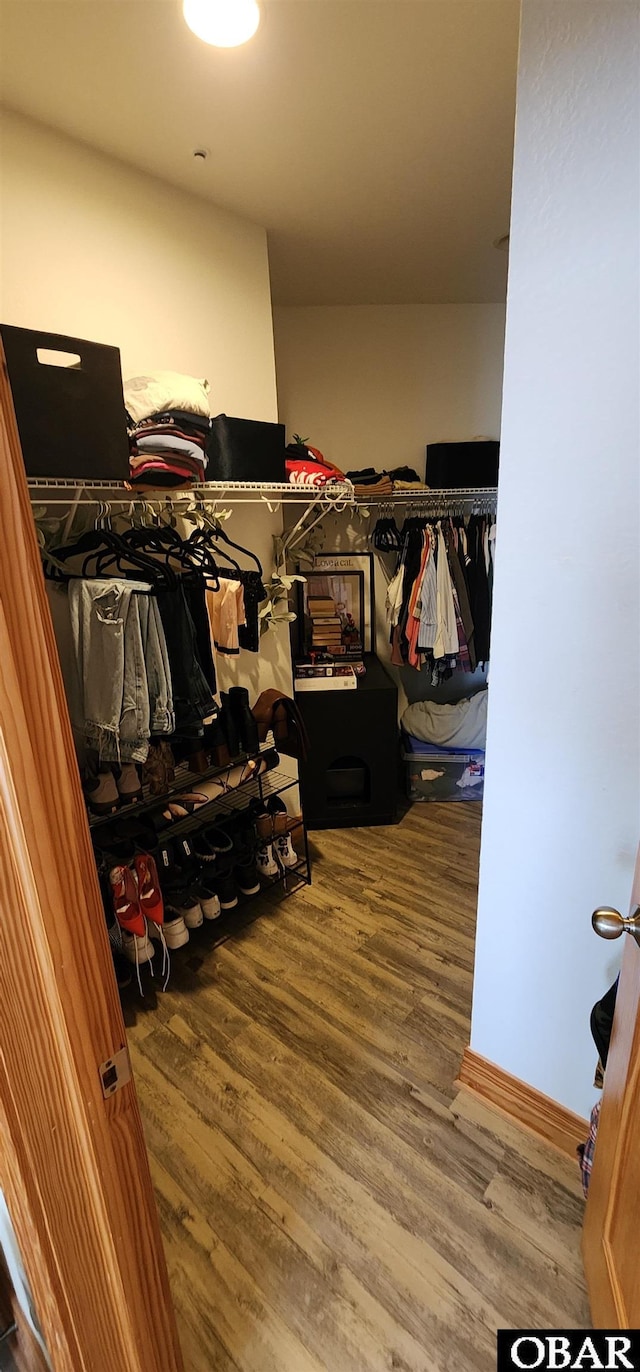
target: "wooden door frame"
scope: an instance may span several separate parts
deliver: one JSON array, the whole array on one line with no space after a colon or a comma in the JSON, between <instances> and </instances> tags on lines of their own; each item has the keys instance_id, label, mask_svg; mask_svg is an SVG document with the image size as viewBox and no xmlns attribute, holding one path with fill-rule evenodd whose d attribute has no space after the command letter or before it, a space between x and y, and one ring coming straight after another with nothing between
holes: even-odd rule
<instances>
[{"instance_id":1,"label":"wooden door frame","mask_svg":"<svg viewBox=\"0 0 640 1372\"><path fill-rule=\"evenodd\" d=\"M34 526L4 355L0 347L0 1178L54 1372L181 1372L182 1364L156 1207L134 1082L105 1100L98 1067L127 1044Z\"/></svg>"},{"instance_id":2,"label":"wooden door frame","mask_svg":"<svg viewBox=\"0 0 640 1372\"><path fill-rule=\"evenodd\" d=\"M624 1297L617 1279L611 1235L619 1199L616 1189L619 1174L624 1165L626 1148L630 1145L628 1124L634 1094L640 1087L640 1016L637 1004L637 989L640 978L640 950L633 938L627 937L619 985L606 1070L595 1152L583 1228L582 1249L594 1328L630 1328L637 1313L626 1311Z\"/></svg>"}]
</instances>

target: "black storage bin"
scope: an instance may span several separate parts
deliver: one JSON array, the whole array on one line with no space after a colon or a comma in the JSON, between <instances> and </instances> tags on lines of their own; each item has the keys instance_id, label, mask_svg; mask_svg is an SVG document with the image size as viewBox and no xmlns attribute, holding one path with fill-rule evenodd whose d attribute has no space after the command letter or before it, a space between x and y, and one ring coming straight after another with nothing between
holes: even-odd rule
<instances>
[{"instance_id":1,"label":"black storage bin","mask_svg":"<svg viewBox=\"0 0 640 1372\"><path fill-rule=\"evenodd\" d=\"M366 674L358 679L357 690L302 692L295 698L309 736L309 756L299 765L303 812L308 829L317 829L392 824L396 818L397 790L397 687L377 658L371 654L364 654Z\"/></svg>"},{"instance_id":2,"label":"black storage bin","mask_svg":"<svg viewBox=\"0 0 640 1372\"><path fill-rule=\"evenodd\" d=\"M278 483L286 481L285 462L285 426L280 424L232 417L222 414L212 419L210 436L207 450L210 461L208 472L208 480Z\"/></svg>"},{"instance_id":3,"label":"black storage bin","mask_svg":"<svg viewBox=\"0 0 640 1372\"><path fill-rule=\"evenodd\" d=\"M498 483L499 442L490 440L440 443L426 445L426 484L433 488L496 487Z\"/></svg>"},{"instance_id":4,"label":"black storage bin","mask_svg":"<svg viewBox=\"0 0 640 1372\"><path fill-rule=\"evenodd\" d=\"M71 337L0 324L7 367L27 476L119 481L129 479L129 453L119 348ZM70 366L39 361L38 349L60 352L80 359Z\"/></svg>"}]
</instances>

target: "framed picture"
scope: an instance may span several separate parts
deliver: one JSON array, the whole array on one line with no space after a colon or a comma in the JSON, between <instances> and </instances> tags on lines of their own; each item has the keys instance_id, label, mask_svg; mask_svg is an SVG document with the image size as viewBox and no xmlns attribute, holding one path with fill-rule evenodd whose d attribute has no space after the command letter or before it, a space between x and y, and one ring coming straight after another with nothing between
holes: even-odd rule
<instances>
[{"instance_id":1,"label":"framed picture","mask_svg":"<svg viewBox=\"0 0 640 1372\"><path fill-rule=\"evenodd\" d=\"M364 590L362 635L363 651L375 653L374 559L372 553L361 553L329 552L318 554L314 559L312 574L319 572L360 572L364 578ZM310 575L305 569L301 569L305 575Z\"/></svg>"},{"instance_id":2,"label":"framed picture","mask_svg":"<svg viewBox=\"0 0 640 1372\"><path fill-rule=\"evenodd\" d=\"M297 583L298 601L298 656L306 657L316 654L342 660L360 660L364 651L365 617L365 579L362 571L350 569L318 568L314 566L311 570L305 569L305 582Z\"/></svg>"}]
</instances>

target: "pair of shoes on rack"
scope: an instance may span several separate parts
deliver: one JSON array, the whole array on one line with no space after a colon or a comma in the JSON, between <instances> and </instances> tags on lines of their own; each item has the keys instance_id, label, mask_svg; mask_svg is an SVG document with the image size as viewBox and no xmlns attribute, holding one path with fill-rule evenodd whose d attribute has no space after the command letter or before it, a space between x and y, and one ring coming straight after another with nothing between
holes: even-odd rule
<instances>
[{"instance_id":1,"label":"pair of shoes on rack","mask_svg":"<svg viewBox=\"0 0 640 1372\"><path fill-rule=\"evenodd\" d=\"M118 863L110 868L108 875L114 914L121 933L122 952L126 958L136 966L139 988L142 993L139 965L152 962L154 954L152 940L159 940L163 947L164 959L163 971L164 979L163 990L167 987L169 974L168 955L163 929L164 921L164 904L155 862L150 853L136 852L130 862Z\"/></svg>"},{"instance_id":2,"label":"pair of shoes on rack","mask_svg":"<svg viewBox=\"0 0 640 1372\"><path fill-rule=\"evenodd\" d=\"M190 837L184 836L179 839L162 845L159 851L159 862L160 878L165 895L165 935L169 948L183 947L189 940L190 931L200 927L205 920L210 921L216 920L221 914L220 890L213 873L207 871L195 851Z\"/></svg>"},{"instance_id":3,"label":"pair of shoes on rack","mask_svg":"<svg viewBox=\"0 0 640 1372\"><path fill-rule=\"evenodd\" d=\"M221 693L221 706L215 720L205 726L202 747L192 752L189 759L189 766L196 772L202 772L215 765L226 766L243 754L257 754L259 750L258 729L249 705L248 691L242 687L233 687L226 693Z\"/></svg>"},{"instance_id":4,"label":"pair of shoes on rack","mask_svg":"<svg viewBox=\"0 0 640 1372\"><path fill-rule=\"evenodd\" d=\"M278 795L270 797L264 805L256 813L256 826L258 837L261 842L256 855L256 860L259 873L266 878L272 879L280 875L281 870L292 870L300 860L292 842L291 831L301 821L290 818L285 804Z\"/></svg>"},{"instance_id":5,"label":"pair of shoes on rack","mask_svg":"<svg viewBox=\"0 0 640 1372\"><path fill-rule=\"evenodd\" d=\"M221 799L237 788L278 766L280 759L277 749L273 748L263 752L257 759L249 759L225 769L215 776L202 782L200 791L170 797L162 808L152 812L151 819L156 829L161 832L171 825L194 814L197 810L213 801Z\"/></svg>"},{"instance_id":6,"label":"pair of shoes on rack","mask_svg":"<svg viewBox=\"0 0 640 1372\"><path fill-rule=\"evenodd\" d=\"M96 775L87 777L84 786L85 794L90 811L97 816L108 815L117 811L121 806L131 804L142 799L143 792L137 765L132 762L126 762L116 768L109 766L100 767Z\"/></svg>"},{"instance_id":7,"label":"pair of shoes on rack","mask_svg":"<svg viewBox=\"0 0 640 1372\"><path fill-rule=\"evenodd\" d=\"M222 910L230 910L238 905L238 893L247 896L258 894L260 887L255 859L256 843L255 833L243 815L240 823L231 821L225 828L219 825L208 826L194 837L194 849L205 869L211 871L211 878L218 893Z\"/></svg>"}]
</instances>

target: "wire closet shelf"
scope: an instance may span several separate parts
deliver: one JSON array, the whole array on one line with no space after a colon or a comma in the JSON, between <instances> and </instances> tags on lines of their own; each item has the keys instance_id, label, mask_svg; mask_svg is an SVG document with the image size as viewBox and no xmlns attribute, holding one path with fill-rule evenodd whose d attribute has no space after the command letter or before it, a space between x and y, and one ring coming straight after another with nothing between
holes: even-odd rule
<instances>
[{"instance_id":1,"label":"wire closet shelf","mask_svg":"<svg viewBox=\"0 0 640 1372\"><path fill-rule=\"evenodd\" d=\"M384 494L356 495L351 484L334 483L323 487L282 483L208 482L185 487L142 490L127 486L124 482L94 481L78 478L56 478L30 477L28 483L31 498L48 505L94 505L104 501L112 506L170 505L187 506L196 503L216 503L223 501L239 504L265 505L271 509L284 504L325 508L328 512L354 508L405 506L439 512L493 512L497 501L497 487L399 490Z\"/></svg>"}]
</instances>

